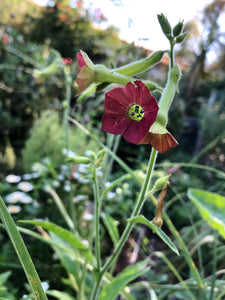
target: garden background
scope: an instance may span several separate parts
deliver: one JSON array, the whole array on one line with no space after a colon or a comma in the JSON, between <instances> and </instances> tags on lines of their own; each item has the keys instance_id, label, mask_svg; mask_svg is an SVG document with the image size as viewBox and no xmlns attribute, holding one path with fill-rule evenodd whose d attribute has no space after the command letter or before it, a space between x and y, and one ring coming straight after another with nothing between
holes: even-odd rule
<instances>
[{"instance_id":1,"label":"garden background","mask_svg":"<svg viewBox=\"0 0 225 300\"><path fill-rule=\"evenodd\" d=\"M86 97L75 98L77 90L75 82L78 69L76 54L81 49L85 51L94 63L100 63L110 67L118 67L148 55L153 51L119 39L119 32L117 28L107 24L107 20L100 9L93 11L84 7L83 1L75 1L75 5L71 6L68 1L53 1L50 6L41 7L31 1L3 1L0 5L0 66L0 193L15 221L27 219L46 219L65 227L66 223L62 216L62 212L56 203L59 196L75 222L82 237L87 239L92 227L93 211L93 192L90 186L90 174L86 165L68 162L67 148L71 150L70 155L88 155L88 151L97 152L101 147L98 141L105 143L109 138L101 129L101 119L104 112L104 92L91 93ZM179 90L171 107L168 128L179 143L177 147L159 156L154 178L171 173L169 190L165 202L167 213L180 234L204 280L212 280L221 294L224 292L225 274L224 234L216 230L216 226L210 226L201 216L196 206L187 194L189 188L204 190L224 196L225 192L225 55L225 33L223 25L225 4L224 0L214 0L203 9L201 20L194 19L184 24L188 33L185 42L177 46L175 50L176 61L180 64L182 76L179 86ZM149 228L137 225L133 231L122 252L113 274L117 274L127 266L150 256L150 270L139 282L149 282L160 299L186 299L185 289L173 287L179 280L166 259L162 259L159 253L166 256L186 281L192 284L191 274L183 256L176 256ZM77 291L72 279L74 270L70 270L68 262L61 252L53 245L44 244L42 240L33 237L24 230L23 237L40 277L49 291L62 291L75 300ZM30 295L30 290L25 275L6 232L0 224L0 299L22 299L23 295ZM103 205L102 230L101 235L103 256L107 257L113 243L105 217L110 215L121 233L134 204L134 196L138 189L137 183L131 179L108 193ZM129 166L141 172L145 172L150 147L143 145L131 145L121 138L117 147L117 155ZM166 55L161 62L153 68L141 74L139 78L153 80L163 86L166 81L169 63ZM155 205L149 200L143 207L144 214L150 221L155 215ZM112 162L111 168L110 182L123 175L123 171L117 163ZM133 294L136 300L146 295L145 285L134 283ZM55 292L49 292L49 299L64 299ZM207 54L211 51L216 52L216 58L212 61L207 60ZM79 125L70 122L68 127L68 113ZM168 226L164 223L163 228L166 233L171 236ZM72 80L71 90L68 91L68 80ZM38 232L44 236L45 232L40 227ZM107 25L104 30L99 26L103 23ZM91 279L87 278L87 290ZM91 132L89 136L84 128ZM70 98L68 107L68 92Z\"/></svg>"}]
</instances>

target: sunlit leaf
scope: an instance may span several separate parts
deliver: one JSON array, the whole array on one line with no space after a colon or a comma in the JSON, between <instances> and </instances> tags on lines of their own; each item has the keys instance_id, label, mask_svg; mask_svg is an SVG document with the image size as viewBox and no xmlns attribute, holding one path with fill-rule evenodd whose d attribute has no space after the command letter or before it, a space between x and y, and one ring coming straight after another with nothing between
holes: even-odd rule
<instances>
[{"instance_id":1,"label":"sunlit leaf","mask_svg":"<svg viewBox=\"0 0 225 300\"><path fill-rule=\"evenodd\" d=\"M80 251L80 253L84 256L91 262L93 261L92 253L91 252L89 248L82 243L82 241L71 232L53 223L44 221L30 221L25 220L27 221L19 221L22 223L32 224L35 225L40 226L44 228L53 232L64 239L66 241L72 245L75 249Z\"/></svg>"},{"instance_id":2,"label":"sunlit leaf","mask_svg":"<svg viewBox=\"0 0 225 300\"><path fill-rule=\"evenodd\" d=\"M143 261L141 261L141 262L131 266L129 266L126 268L115 277L109 284L105 286L101 292L99 297L98 300L115 300L116 297L123 288L131 281L145 273L149 270L149 267L147 267L147 260Z\"/></svg>"},{"instance_id":3,"label":"sunlit leaf","mask_svg":"<svg viewBox=\"0 0 225 300\"><path fill-rule=\"evenodd\" d=\"M165 232L158 227L152 222L147 219L143 216L136 216L138 217L134 217L128 220L128 222L136 223L140 223L145 225L152 229L154 233L155 233L168 245L170 249L176 253L178 256L179 254L179 253L176 247L172 242L168 236L167 236Z\"/></svg>"},{"instance_id":4,"label":"sunlit leaf","mask_svg":"<svg viewBox=\"0 0 225 300\"><path fill-rule=\"evenodd\" d=\"M195 204L204 220L207 221L210 226L216 230L225 238L225 197L222 196L215 193L210 192L199 189L192 189L192 188L188 190L188 196L191 201Z\"/></svg>"}]
</instances>

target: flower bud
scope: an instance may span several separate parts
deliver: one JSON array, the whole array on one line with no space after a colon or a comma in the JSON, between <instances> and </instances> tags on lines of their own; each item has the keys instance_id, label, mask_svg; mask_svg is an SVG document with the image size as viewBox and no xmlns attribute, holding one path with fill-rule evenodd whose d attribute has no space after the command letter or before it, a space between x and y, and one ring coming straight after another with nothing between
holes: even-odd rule
<instances>
[{"instance_id":1,"label":"flower bud","mask_svg":"<svg viewBox=\"0 0 225 300\"><path fill-rule=\"evenodd\" d=\"M160 190L162 190L166 188L168 184L168 180L170 176L171 175L167 175L167 176L162 177L156 180L155 185L154 183L154 187L155 191Z\"/></svg>"},{"instance_id":2,"label":"flower bud","mask_svg":"<svg viewBox=\"0 0 225 300\"><path fill-rule=\"evenodd\" d=\"M100 150L97 154L97 158L96 156L97 159L102 159L102 158L106 152L106 149L102 148L104 149Z\"/></svg>"},{"instance_id":3,"label":"flower bud","mask_svg":"<svg viewBox=\"0 0 225 300\"><path fill-rule=\"evenodd\" d=\"M129 76L137 74L142 72L152 67L158 63L159 63L163 56L165 52L165 51L160 50L154 52L150 55L147 57L121 67L113 70L115 72L125 75Z\"/></svg>"},{"instance_id":4,"label":"flower bud","mask_svg":"<svg viewBox=\"0 0 225 300\"><path fill-rule=\"evenodd\" d=\"M180 21L177 25L174 26L173 31L173 36L175 37L179 36L182 31L183 27L183 24L184 20Z\"/></svg>"},{"instance_id":5,"label":"flower bud","mask_svg":"<svg viewBox=\"0 0 225 300\"><path fill-rule=\"evenodd\" d=\"M177 43L182 43L186 37L187 36L187 32L186 32L182 34L177 37L175 41Z\"/></svg>"},{"instance_id":6,"label":"flower bud","mask_svg":"<svg viewBox=\"0 0 225 300\"><path fill-rule=\"evenodd\" d=\"M89 164L90 162L90 158L83 156L68 156L67 159L68 162L79 163L85 164Z\"/></svg>"},{"instance_id":7,"label":"flower bud","mask_svg":"<svg viewBox=\"0 0 225 300\"><path fill-rule=\"evenodd\" d=\"M172 28L171 30L171 26L164 14L160 14L160 15L158 14L157 16L162 30L165 35L171 34Z\"/></svg>"}]
</instances>

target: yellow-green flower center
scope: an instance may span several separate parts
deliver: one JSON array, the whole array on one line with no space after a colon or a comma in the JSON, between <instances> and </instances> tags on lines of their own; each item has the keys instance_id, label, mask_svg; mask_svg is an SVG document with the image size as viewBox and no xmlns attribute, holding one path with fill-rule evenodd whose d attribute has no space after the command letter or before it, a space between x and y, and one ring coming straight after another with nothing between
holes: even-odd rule
<instances>
[{"instance_id":1,"label":"yellow-green flower center","mask_svg":"<svg viewBox=\"0 0 225 300\"><path fill-rule=\"evenodd\" d=\"M144 112L143 108L139 105L137 104L133 104L133 105L129 107L128 112L128 117L133 120L138 121L140 121L144 116Z\"/></svg>"}]
</instances>

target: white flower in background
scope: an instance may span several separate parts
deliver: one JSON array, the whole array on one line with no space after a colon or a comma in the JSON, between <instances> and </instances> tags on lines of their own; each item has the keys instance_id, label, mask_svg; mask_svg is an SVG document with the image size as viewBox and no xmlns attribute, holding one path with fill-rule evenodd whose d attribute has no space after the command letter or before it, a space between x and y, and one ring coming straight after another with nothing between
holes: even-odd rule
<instances>
[{"instance_id":1,"label":"white flower in background","mask_svg":"<svg viewBox=\"0 0 225 300\"><path fill-rule=\"evenodd\" d=\"M88 240L83 239L82 242L87 248L89 247L89 243Z\"/></svg>"},{"instance_id":2,"label":"white flower in background","mask_svg":"<svg viewBox=\"0 0 225 300\"><path fill-rule=\"evenodd\" d=\"M29 192L29 191L33 190L33 185L31 183L23 181L24 182L20 182L18 185L18 188L23 191L25 192Z\"/></svg>"},{"instance_id":3,"label":"white flower in background","mask_svg":"<svg viewBox=\"0 0 225 300\"><path fill-rule=\"evenodd\" d=\"M7 208L10 213L12 214L16 214L20 212L21 211L21 207L17 205L9 205Z\"/></svg>"},{"instance_id":4,"label":"white flower in background","mask_svg":"<svg viewBox=\"0 0 225 300\"><path fill-rule=\"evenodd\" d=\"M119 187L116 188L116 193L119 195L123 194L122 193L122 189Z\"/></svg>"},{"instance_id":5,"label":"white flower in background","mask_svg":"<svg viewBox=\"0 0 225 300\"><path fill-rule=\"evenodd\" d=\"M63 181L65 178L63 174L59 174L58 173L57 178L59 181Z\"/></svg>"},{"instance_id":6,"label":"white flower in background","mask_svg":"<svg viewBox=\"0 0 225 300\"><path fill-rule=\"evenodd\" d=\"M108 199L112 199L116 197L118 195L114 192L110 191L107 192L107 197Z\"/></svg>"},{"instance_id":7,"label":"white flower in background","mask_svg":"<svg viewBox=\"0 0 225 300\"><path fill-rule=\"evenodd\" d=\"M42 287L44 291L47 291L49 289L49 285L48 282L44 281L46 282L41 282Z\"/></svg>"},{"instance_id":8,"label":"white flower in background","mask_svg":"<svg viewBox=\"0 0 225 300\"><path fill-rule=\"evenodd\" d=\"M60 182L58 180L54 180L52 183L55 188L59 187L60 186Z\"/></svg>"},{"instance_id":9,"label":"white flower in background","mask_svg":"<svg viewBox=\"0 0 225 300\"><path fill-rule=\"evenodd\" d=\"M93 220L93 214L92 214L88 212L83 211L85 212L83 214L83 218L85 221L89 221Z\"/></svg>"},{"instance_id":10,"label":"white flower in background","mask_svg":"<svg viewBox=\"0 0 225 300\"><path fill-rule=\"evenodd\" d=\"M24 193L24 192L17 191L7 195L6 197L6 201L9 203L16 203L18 202L23 203L25 204L30 203L32 202L32 198Z\"/></svg>"},{"instance_id":11,"label":"white flower in background","mask_svg":"<svg viewBox=\"0 0 225 300\"><path fill-rule=\"evenodd\" d=\"M6 196L6 201L9 203L15 203L20 202L21 198L24 198L22 197L26 196L26 194L22 192L18 191L11 193Z\"/></svg>"},{"instance_id":12,"label":"white flower in background","mask_svg":"<svg viewBox=\"0 0 225 300\"><path fill-rule=\"evenodd\" d=\"M70 183L66 183L63 188L65 190L63 191L70 192L71 191L71 187Z\"/></svg>"},{"instance_id":13,"label":"white flower in background","mask_svg":"<svg viewBox=\"0 0 225 300\"><path fill-rule=\"evenodd\" d=\"M23 174L23 179L26 180L31 180L33 178L32 174L30 174L26 173L28 174Z\"/></svg>"},{"instance_id":14,"label":"white flower in background","mask_svg":"<svg viewBox=\"0 0 225 300\"><path fill-rule=\"evenodd\" d=\"M33 200L30 196L26 195L20 199L20 202L24 204L28 204L32 202Z\"/></svg>"},{"instance_id":15,"label":"white flower in background","mask_svg":"<svg viewBox=\"0 0 225 300\"><path fill-rule=\"evenodd\" d=\"M21 179L21 177L17 175L11 174L9 175L7 175L5 179L6 179L7 182L12 183L18 183Z\"/></svg>"}]
</instances>

